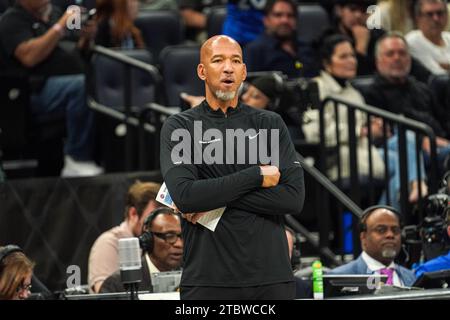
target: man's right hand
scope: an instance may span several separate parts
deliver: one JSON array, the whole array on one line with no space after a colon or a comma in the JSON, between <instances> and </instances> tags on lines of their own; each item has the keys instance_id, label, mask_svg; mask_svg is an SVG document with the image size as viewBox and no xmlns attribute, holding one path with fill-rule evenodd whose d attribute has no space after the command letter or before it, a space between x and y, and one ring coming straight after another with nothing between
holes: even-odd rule
<instances>
[{"instance_id":1,"label":"man's right hand","mask_svg":"<svg viewBox=\"0 0 450 320\"><path fill-rule=\"evenodd\" d=\"M68 8L64 13L59 19L57 23L64 29L62 30L66 30L67 24L68 19L72 17L72 15L76 14L76 11L73 10Z\"/></svg>"},{"instance_id":2,"label":"man's right hand","mask_svg":"<svg viewBox=\"0 0 450 320\"><path fill-rule=\"evenodd\" d=\"M279 184L280 174L278 167L274 166L260 166L261 175L263 175L263 178L262 187L265 188L273 187Z\"/></svg>"}]
</instances>

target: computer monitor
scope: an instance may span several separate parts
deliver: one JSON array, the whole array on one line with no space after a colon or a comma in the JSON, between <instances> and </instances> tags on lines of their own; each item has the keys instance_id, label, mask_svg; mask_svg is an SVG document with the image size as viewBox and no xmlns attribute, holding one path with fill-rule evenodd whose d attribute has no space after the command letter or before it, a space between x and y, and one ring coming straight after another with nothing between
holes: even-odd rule
<instances>
[{"instance_id":1,"label":"computer monitor","mask_svg":"<svg viewBox=\"0 0 450 320\"><path fill-rule=\"evenodd\" d=\"M381 283L386 283L388 277L387 275L371 274L358 275L350 274L352 275L332 274L323 274L324 290L324 298L352 295L370 294L375 292L375 290L379 287Z\"/></svg>"},{"instance_id":2,"label":"computer monitor","mask_svg":"<svg viewBox=\"0 0 450 320\"><path fill-rule=\"evenodd\" d=\"M427 288L425 289L438 288L448 288L450 284L450 270L440 270L442 271L427 272L423 273L415 282L412 287Z\"/></svg>"}]
</instances>

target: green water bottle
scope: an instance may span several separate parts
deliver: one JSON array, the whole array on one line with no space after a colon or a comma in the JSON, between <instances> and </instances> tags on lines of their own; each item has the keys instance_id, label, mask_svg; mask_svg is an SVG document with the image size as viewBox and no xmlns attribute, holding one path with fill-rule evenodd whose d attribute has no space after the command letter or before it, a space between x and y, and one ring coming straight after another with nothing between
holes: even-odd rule
<instances>
[{"instance_id":1,"label":"green water bottle","mask_svg":"<svg viewBox=\"0 0 450 320\"><path fill-rule=\"evenodd\" d=\"M322 263L318 260L313 262L312 266L313 292L313 298L316 299L323 299L324 295L323 294L323 274Z\"/></svg>"}]
</instances>

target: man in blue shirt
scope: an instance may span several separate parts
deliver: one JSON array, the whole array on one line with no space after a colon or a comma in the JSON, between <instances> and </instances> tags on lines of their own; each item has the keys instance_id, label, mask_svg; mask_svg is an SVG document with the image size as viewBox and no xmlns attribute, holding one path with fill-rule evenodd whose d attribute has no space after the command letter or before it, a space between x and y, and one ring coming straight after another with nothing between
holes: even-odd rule
<instances>
[{"instance_id":1,"label":"man in blue shirt","mask_svg":"<svg viewBox=\"0 0 450 320\"><path fill-rule=\"evenodd\" d=\"M443 255L428 261L422 265L418 267L415 271L416 277L420 277L423 273L427 272L431 272L450 269L450 251L445 255ZM448 210L446 218L447 233L450 238L450 210Z\"/></svg>"},{"instance_id":2,"label":"man in blue shirt","mask_svg":"<svg viewBox=\"0 0 450 320\"><path fill-rule=\"evenodd\" d=\"M223 25L223 34L228 36L239 42L242 46L253 40L265 30L262 22L263 18L263 11L268 0L228 0L227 7L227 16Z\"/></svg>"},{"instance_id":3,"label":"man in blue shirt","mask_svg":"<svg viewBox=\"0 0 450 320\"><path fill-rule=\"evenodd\" d=\"M312 77L318 75L318 67L315 66L314 53L310 45L298 40L296 34L298 17L295 3L291 0L275 0L269 2L265 9L264 16L264 20L265 32L245 47L245 60L248 71L281 71L290 78L307 77Z\"/></svg>"}]
</instances>

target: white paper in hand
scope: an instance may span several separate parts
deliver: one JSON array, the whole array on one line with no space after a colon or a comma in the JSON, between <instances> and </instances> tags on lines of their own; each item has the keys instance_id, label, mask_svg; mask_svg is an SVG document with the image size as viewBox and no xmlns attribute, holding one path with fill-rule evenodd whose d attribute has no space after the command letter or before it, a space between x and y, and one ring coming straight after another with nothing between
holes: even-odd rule
<instances>
[{"instance_id":1,"label":"white paper in hand","mask_svg":"<svg viewBox=\"0 0 450 320\"><path fill-rule=\"evenodd\" d=\"M197 223L199 223L210 230L214 232L221 217L226 208L227 207L223 207L209 211L198 220Z\"/></svg>"},{"instance_id":2,"label":"white paper in hand","mask_svg":"<svg viewBox=\"0 0 450 320\"><path fill-rule=\"evenodd\" d=\"M164 205L169 207L173 209L175 209L175 205L173 201L165 184L166 183L163 183L157 195L156 200Z\"/></svg>"},{"instance_id":3,"label":"white paper in hand","mask_svg":"<svg viewBox=\"0 0 450 320\"><path fill-rule=\"evenodd\" d=\"M206 212L197 222L205 227L210 230L214 232L221 217L225 211L226 207L223 207ZM166 186L165 183L163 183L157 195L156 201L160 202L164 205L174 209L176 208L175 204L172 199Z\"/></svg>"}]
</instances>

